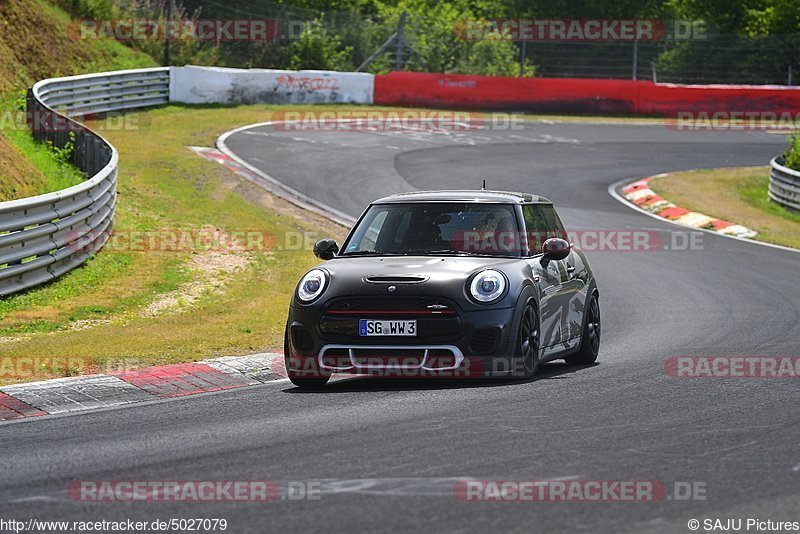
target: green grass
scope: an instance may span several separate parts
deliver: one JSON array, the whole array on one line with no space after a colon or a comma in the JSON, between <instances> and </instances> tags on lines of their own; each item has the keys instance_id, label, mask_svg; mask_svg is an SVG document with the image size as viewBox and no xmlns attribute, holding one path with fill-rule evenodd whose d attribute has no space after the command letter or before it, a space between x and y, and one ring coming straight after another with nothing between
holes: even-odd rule
<instances>
[{"instance_id":1,"label":"green grass","mask_svg":"<svg viewBox=\"0 0 800 534\"><path fill-rule=\"evenodd\" d=\"M791 247L800 248L800 214L793 212L770 200L767 194L769 182L769 167L746 167L744 168L725 168L712 170L680 172L664 177L653 179L650 184L652 189L661 196L682 207L703 213L710 216L746 226L758 232L757 240Z\"/></svg>"},{"instance_id":2,"label":"green grass","mask_svg":"<svg viewBox=\"0 0 800 534\"><path fill-rule=\"evenodd\" d=\"M88 363L85 372L121 365L132 366L176 362L281 348L287 302L300 274L317 262L310 251L274 250L252 252L250 264L219 291L206 290L197 302L156 317L145 317L142 312L156 300L195 281L198 275L187 268L194 254L181 252L137 252L108 246L84 266L43 287L0 301L0 337L13 339L0 344L0 358L39 355L80 359ZM141 129L106 132L111 142L120 149L119 201L114 231L215 228L229 232L255 231L277 237L293 231L319 232L340 237L342 228L300 211L230 173L222 166L199 157L186 147L190 145L211 145L219 134L233 127L269 118L270 107L202 108L171 106L137 114ZM6 382L46 378L46 371L36 376L5 377ZM92 321L88 328L75 328L75 321Z\"/></svg>"},{"instance_id":3,"label":"green grass","mask_svg":"<svg viewBox=\"0 0 800 534\"><path fill-rule=\"evenodd\" d=\"M40 79L84 73L155 66L156 62L145 54L116 41L105 39L81 39L76 37L73 22L69 14L46 0L0 2L0 126L0 202L59 190L78 183L85 178L71 166L62 164L45 145L35 143L18 118L24 103L25 89ZM16 150L9 148L9 141Z\"/></svg>"},{"instance_id":4,"label":"green grass","mask_svg":"<svg viewBox=\"0 0 800 534\"><path fill-rule=\"evenodd\" d=\"M35 141L28 131L22 130L6 130L2 133L12 144L42 175L36 187L36 193L39 194L61 190L81 182L86 179L86 175L69 163L64 162L49 145Z\"/></svg>"}]
</instances>

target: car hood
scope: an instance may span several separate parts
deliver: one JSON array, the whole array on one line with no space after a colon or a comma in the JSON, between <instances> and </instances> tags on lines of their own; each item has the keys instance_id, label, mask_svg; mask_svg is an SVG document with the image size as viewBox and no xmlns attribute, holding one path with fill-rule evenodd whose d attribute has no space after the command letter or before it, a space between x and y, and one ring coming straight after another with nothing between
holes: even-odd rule
<instances>
[{"instance_id":1,"label":"car hood","mask_svg":"<svg viewBox=\"0 0 800 534\"><path fill-rule=\"evenodd\" d=\"M503 264L509 264L519 260L515 258L500 258L469 256L450 256L446 257L416 256L388 257L371 257L339 258L327 262L322 266L333 276L353 277L359 279L374 276L388 277L395 276L419 276L426 277L431 281L440 281L455 279L464 280L476 271L488 268L502 268Z\"/></svg>"},{"instance_id":2,"label":"car hood","mask_svg":"<svg viewBox=\"0 0 800 534\"><path fill-rule=\"evenodd\" d=\"M501 258L470 256L386 256L375 257L336 258L318 266L330 274L329 285L321 298L311 306L324 307L329 300L340 297L373 296L431 296L451 299L459 302L463 309L485 309L487 305L477 305L466 296L465 286L467 279L475 273L490 267L504 272L511 282L518 278L520 258ZM511 286L507 296L492 305L496 307L504 307L514 305L509 303L515 293ZM403 277L417 277L418 281L404 281Z\"/></svg>"}]
</instances>

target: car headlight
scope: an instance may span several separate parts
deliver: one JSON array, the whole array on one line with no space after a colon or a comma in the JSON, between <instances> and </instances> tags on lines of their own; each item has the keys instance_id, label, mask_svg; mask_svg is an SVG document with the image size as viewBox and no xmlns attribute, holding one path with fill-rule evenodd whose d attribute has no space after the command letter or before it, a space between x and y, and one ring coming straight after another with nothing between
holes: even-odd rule
<instances>
[{"instance_id":1,"label":"car headlight","mask_svg":"<svg viewBox=\"0 0 800 534\"><path fill-rule=\"evenodd\" d=\"M319 269L313 269L306 274L301 280L298 287L297 294L299 299L304 302L311 302L320 296L325 290L327 283L326 273Z\"/></svg>"},{"instance_id":2,"label":"car headlight","mask_svg":"<svg viewBox=\"0 0 800 534\"><path fill-rule=\"evenodd\" d=\"M481 272L474 276L470 285L470 293L473 298L478 301L484 303L492 302L502 296L506 288L506 280L504 275L498 271L489 269Z\"/></svg>"}]
</instances>

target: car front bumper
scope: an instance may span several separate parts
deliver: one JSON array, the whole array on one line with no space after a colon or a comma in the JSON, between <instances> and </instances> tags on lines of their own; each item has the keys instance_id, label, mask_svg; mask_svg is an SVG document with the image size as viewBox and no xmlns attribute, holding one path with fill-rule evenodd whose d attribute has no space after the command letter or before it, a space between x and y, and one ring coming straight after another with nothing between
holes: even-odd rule
<instances>
[{"instance_id":1,"label":"car front bumper","mask_svg":"<svg viewBox=\"0 0 800 534\"><path fill-rule=\"evenodd\" d=\"M360 337L356 327L358 317L353 317L351 327L343 329L340 324L332 334L330 328L324 333L320 325L326 319L320 311L312 308L294 308L290 309L287 326L286 363L288 372L300 376L315 376L335 373L364 374L395 377L460 377L507 376L512 373L514 348L512 328L514 317L514 308L500 308L458 313L458 329L423 327L426 318L400 317L396 319L419 319L421 335L414 337Z\"/></svg>"}]
</instances>

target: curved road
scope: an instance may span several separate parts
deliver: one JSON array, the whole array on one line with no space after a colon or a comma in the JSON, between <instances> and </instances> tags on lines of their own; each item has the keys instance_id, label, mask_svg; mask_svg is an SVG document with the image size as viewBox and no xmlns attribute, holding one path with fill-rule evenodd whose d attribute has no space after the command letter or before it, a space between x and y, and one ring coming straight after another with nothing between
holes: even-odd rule
<instances>
[{"instance_id":1,"label":"curved road","mask_svg":"<svg viewBox=\"0 0 800 534\"><path fill-rule=\"evenodd\" d=\"M796 379L686 379L667 376L663 368L667 357L681 355L800 355L800 255L703 233L697 250L588 253L600 285L604 332L599 364L583 368L549 363L537 379L526 382L394 382L360 378L333 382L324 392L304 393L282 383L176 401L6 425L0 433L0 505L8 517L115 518L226 517L233 532L329 530L414 531L434 525L438 531L688 532L687 521L693 518L800 520L800 382ZM681 169L763 164L784 148L784 137L758 133L686 133L655 126L529 123L523 130L464 132L282 132L266 125L230 135L226 145L249 163L299 191L355 217L374 198L406 189L477 188L485 178L490 188L531 191L554 200L569 230L653 230L667 242L685 231L630 210L607 194L610 183ZM213 504L79 505L66 499L64 488L71 479L276 479L284 481L322 480L321 500L264 504ZM453 484L459 477L490 479L658 480L672 493L675 481L698 483L706 499L644 503L473 503L454 499Z\"/></svg>"}]
</instances>

